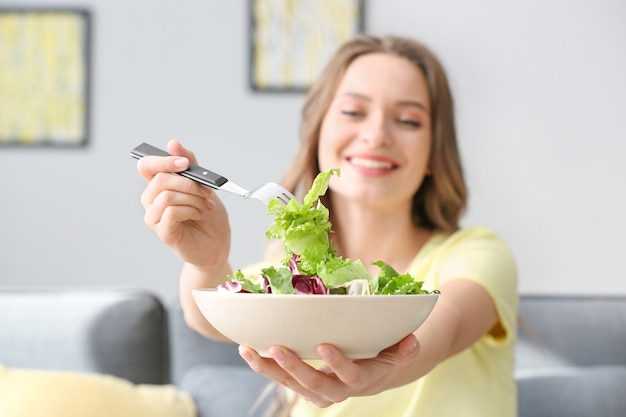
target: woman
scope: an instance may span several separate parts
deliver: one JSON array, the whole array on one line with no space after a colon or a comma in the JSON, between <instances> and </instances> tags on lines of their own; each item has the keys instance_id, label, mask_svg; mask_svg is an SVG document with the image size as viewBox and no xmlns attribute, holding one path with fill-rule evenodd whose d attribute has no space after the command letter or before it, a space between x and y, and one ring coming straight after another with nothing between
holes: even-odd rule
<instances>
[{"instance_id":1,"label":"woman","mask_svg":"<svg viewBox=\"0 0 626 417\"><path fill-rule=\"evenodd\" d=\"M333 225L332 244L340 256L362 260L366 266L380 258L399 271L407 271L431 289L440 289L441 295L429 318L417 331L372 359L352 361L331 345L320 345L317 351L324 364L313 367L278 345L270 349L271 358L262 358L252 349L241 346L239 352L253 370L277 381L297 395L291 416L516 416L516 396L513 367L517 306L517 278L515 262L506 244L493 233L482 227L459 228L459 219L466 205L466 190L456 140L452 100L445 73L434 55L420 43L405 38L360 36L344 44L332 58L307 97L302 116L302 147L282 183L300 195L308 189L318 172L340 167L341 176L332 178L324 203L329 208ZM173 140L167 147L173 157L140 159L139 170L149 183L142 196L146 223L185 261L180 281L181 297L188 324L210 338L224 338L205 321L191 298L191 289L220 285L232 271L228 263L230 232L226 210L214 192L172 173L185 169L195 156Z\"/></svg>"}]
</instances>

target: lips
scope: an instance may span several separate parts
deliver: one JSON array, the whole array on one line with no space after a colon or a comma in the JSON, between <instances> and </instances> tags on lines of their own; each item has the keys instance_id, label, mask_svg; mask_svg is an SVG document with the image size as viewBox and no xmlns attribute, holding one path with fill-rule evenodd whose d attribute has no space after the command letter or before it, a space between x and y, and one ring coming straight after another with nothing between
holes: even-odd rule
<instances>
[{"instance_id":1,"label":"lips","mask_svg":"<svg viewBox=\"0 0 626 417\"><path fill-rule=\"evenodd\" d=\"M364 168L370 169L389 170L393 169L398 166L392 161L386 158L378 156L353 156L348 158L348 161L353 165Z\"/></svg>"}]
</instances>

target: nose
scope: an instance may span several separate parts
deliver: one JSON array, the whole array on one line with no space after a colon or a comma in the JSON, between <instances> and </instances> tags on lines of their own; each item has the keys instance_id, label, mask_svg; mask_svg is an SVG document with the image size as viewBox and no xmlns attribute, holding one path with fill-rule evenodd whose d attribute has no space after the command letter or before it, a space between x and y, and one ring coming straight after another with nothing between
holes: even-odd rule
<instances>
[{"instance_id":1,"label":"nose","mask_svg":"<svg viewBox=\"0 0 626 417\"><path fill-rule=\"evenodd\" d=\"M372 147L379 147L388 146L392 141L391 134L383 114L379 113L370 113L367 118L363 122L359 134L359 139L363 142L367 143Z\"/></svg>"}]
</instances>

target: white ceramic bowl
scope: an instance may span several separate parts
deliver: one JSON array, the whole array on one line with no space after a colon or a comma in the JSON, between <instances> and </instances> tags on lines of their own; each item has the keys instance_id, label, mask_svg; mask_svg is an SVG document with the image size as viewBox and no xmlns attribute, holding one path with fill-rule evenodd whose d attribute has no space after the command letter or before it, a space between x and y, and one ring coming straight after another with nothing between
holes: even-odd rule
<instances>
[{"instance_id":1,"label":"white ceramic bowl","mask_svg":"<svg viewBox=\"0 0 626 417\"><path fill-rule=\"evenodd\" d=\"M254 348L261 356L268 356L268 348L273 345L281 345L291 350L303 359L317 359L316 348L320 343L329 343L337 347L347 356L354 359L375 357L380 351L398 342L404 337L417 329L425 320L435 305L438 295L372 295L360 296L338 295L298 295L258 294L220 292L213 289L197 289L192 291L194 299L204 316L217 330L236 343Z\"/></svg>"}]
</instances>

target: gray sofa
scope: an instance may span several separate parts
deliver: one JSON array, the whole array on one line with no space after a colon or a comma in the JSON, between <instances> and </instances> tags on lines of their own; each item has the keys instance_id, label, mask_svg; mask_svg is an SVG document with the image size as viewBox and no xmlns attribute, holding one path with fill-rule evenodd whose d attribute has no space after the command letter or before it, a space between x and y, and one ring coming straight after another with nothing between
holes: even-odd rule
<instances>
[{"instance_id":1,"label":"gray sofa","mask_svg":"<svg viewBox=\"0 0 626 417\"><path fill-rule=\"evenodd\" d=\"M520 310L520 328L516 352L516 375L518 383L519 417L622 417L626 416L626 296L528 296L521 297Z\"/></svg>"},{"instance_id":2,"label":"gray sofa","mask_svg":"<svg viewBox=\"0 0 626 417\"><path fill-rule=\"evenodd\" d=\"M141 290L110 290L87 289L79 290L0 290L0 364L6 367L93 372L117 376L138 384L171 384L192 395L200 417L245 417L269 381L251 371L239 356L235 345L211 341L192 331L185 325L181 308L176 299L167 304L149 292Z\"/></svg>"},{"instance_id":3,"label":"gray sofa","mask_svg":"<svg viewBox=\"0 0 626 417\"><path fill-rule=\"evenodd\" d=\"M6 290L0 290L0 364L9 367L81 371L115 375L138 384L172 384L191 395L201 417L248 417L253 404L269 381L251 371L240 358L234 345L207 340L186 327L178 300L164 303L149 292L130 290ZM519 417L579 416L610 417L626 417L626 297L589 297L522 296L520 312L521 320L516 369L519 391Z\"/></svg>"}]
</instances>

